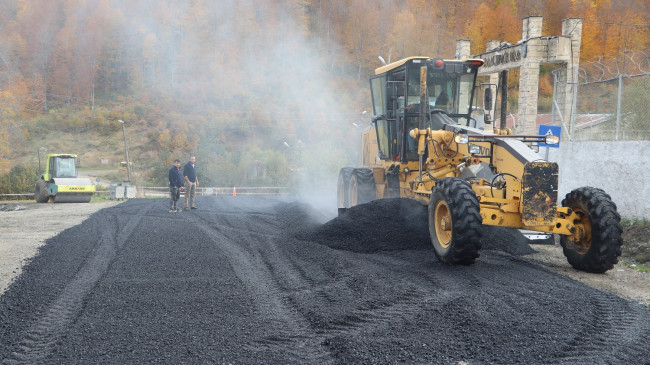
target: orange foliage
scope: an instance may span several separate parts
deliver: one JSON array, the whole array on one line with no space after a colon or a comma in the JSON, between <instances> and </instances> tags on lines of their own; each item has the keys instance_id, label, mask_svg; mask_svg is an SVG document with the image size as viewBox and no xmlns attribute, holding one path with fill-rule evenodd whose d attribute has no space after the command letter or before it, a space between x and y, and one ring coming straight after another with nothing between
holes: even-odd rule
<instances>
[{"instance_id":1,"label":"orange foliage","mask_svg":"<svg viewBox=\"0 0 650 365\"><path fill-rule=\"evenodd\" d=\"M5 136L7 123L34 117L60 105L84 106L92 111L98 99L110 108L138 98L145 110L132 118L149 124L156 130L150 134L162 148L184 150L197 148L201 129L173 129L173 124L229 124L242 130L249 126L267 130L272 126L293 135L303 131L305 115L328 116L329 110L360 110L367 107L368 96L365 81L380 64L378 56L391 61L414 55L454 57L456 39L470 38L473 55L483 52L488 41L495 40L517 43L521 38L522 17L541 14L544 18L543 35L560 35L562 18L583 17L581 59L620 57L627 50L650 49L647 0L455 0L231 0L215 1L197 0L182 2L171 0L15 0L4 2L0 15L0 110ZM329 87L329 82L341 90L338 96L326 96L319 92ZM324 130L330 126L311 122L307 131ZM543 93L550 93L551 85L546 78L539 83ZM67 121L83 128L87 120ZM299 98L305 96L313 99L309 105ZM230 132L217 128L218 136Z\"/></svg>"}]
</instances>

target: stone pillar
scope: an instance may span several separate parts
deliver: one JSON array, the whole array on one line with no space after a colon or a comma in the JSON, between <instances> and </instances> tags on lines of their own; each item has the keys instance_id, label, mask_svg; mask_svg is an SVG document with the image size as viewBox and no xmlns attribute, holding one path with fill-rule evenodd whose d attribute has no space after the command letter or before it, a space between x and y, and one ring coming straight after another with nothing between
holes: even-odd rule
<instances>
[{"instance_id":1,"label":"stone pillar","mask_svg":"<svg viewBox=\"0 0 650 365\"><path fill-rule=\"evenodd\" d=\"M518 108L519 122L514 131L515 134L538 134L537 119L537 110L539 86L539 70L541 61L546 56L545 52L548 51L543 47L536 47L535 42L530 39L541 37L541 33L543 22L543 17L539 16L530 16L523 19L522 36L522 40L527 41L526 50L520 70Z\"/></svg>"},{"instance_id":2,"label":"stone pillar","mask_svg":"<svg viewBox=\"0 0 650 365\"><path fill-rule=\"evenodd\" d=\"M523 18L522 36L522 40L525 41L534 38L541 37L542 35L543 17L538 15L533 15Z\"/></svg>"},{"instance_id":3,"label":"stone pillar","mask_svg":"<svg viewBox=\"0 0 650 365\"><path fill-rule=\"evenodd\" d=\"M459 60L466 59L470 58L470 40L468 39L459 39L458 41L457 39L455 59Z\"/></svg>"},{"instance_id":4,"label":"stone pillar","mask_svg":"<svg viewBox=\"0 0 650 365\"><path fill-rule=\"evenodd\" d=\"M559 110L556 112L561 115L556 117L556 124L562 123L563 129L569 128L564 135L569 135L573 140L573 127L575 124L574 96L575 97L578 85L579 62L582 31L582 18L569 18L562 21L562 36L571 38L571 59L565 66L567 67L558 69L557 74L556 100Z\"/></svg>"},{"instance_id":5,"label":"stone pillar","mask_svg":"<svg viewBox=\"0 0 650 365\"><path fill-rule=\"evenodd\" d=\"M490 115L492 122L492 128L495 129L498 127L495 125L496 115L496 109L497 101L500 96L497 95L497 90L499 78L499 73L493 73L489 75L489 83L497 86L489 86L492 90L493 100L492 110ZM491 40L486 43L486 53L496 48L498 48L501 43L499 40ZM488 124L483 128L487 131L490 131Z\"/></svg>"}]
</instances>

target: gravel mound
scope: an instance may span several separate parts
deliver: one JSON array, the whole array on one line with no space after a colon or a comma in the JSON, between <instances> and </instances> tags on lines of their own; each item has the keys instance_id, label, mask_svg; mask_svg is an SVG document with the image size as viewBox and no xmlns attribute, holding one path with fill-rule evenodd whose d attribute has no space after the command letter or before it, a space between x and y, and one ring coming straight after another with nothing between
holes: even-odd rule
<instances>
[{"instance_id":1,"label":"gravel mound","mask_svg":"<svg viewBox=\"0 0 650 365\"><path fill-rule=\"evenodd\" d=\"M390 251L414 249L430 249L428 226L426 215L426 207L411 199L395 199L376 200L369 203L353 207L340 216L318 227L309 234L302 238L318 242L332 248L365 253L371 253L379 251Z\"/></svg>"},{"instance_id":2,"label":"gravel mound","mask_svg":"<svg viewBox=\"0 0 650 365\"><path fill-rule=\"evenodd\" d=\"M379 251L416 250L430 250L431 246L427 218L427 207L412 199L400 198L376 200L369 203L353 207L339 217L319 226L314 219L303 224L307 227L312 227L312 231L304 230L302 238L323 244L331 248L363 253L371 253ZM529 240L517 230L500 227L484 226L482 242L482 250L502 251L515 255L523 255L536 252L528 246ZM294 206L292 216L295 222L299 222L306 217L314 216L309 206Z\"/></svg>"}]
</instances>

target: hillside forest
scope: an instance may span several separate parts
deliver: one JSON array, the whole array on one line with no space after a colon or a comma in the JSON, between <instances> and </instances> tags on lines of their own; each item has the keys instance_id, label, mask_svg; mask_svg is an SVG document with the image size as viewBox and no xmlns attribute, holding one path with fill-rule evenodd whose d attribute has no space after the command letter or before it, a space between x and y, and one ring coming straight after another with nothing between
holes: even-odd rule
<instances>
[{"instance_id":1,"label":"hillside forest","mask_svg":"<svg viewBox=\"0 0 650 365\"><path fill-rule=\"evenodd\" d=\"M522 18L532 15L544 16L543 35L560 35L562 18L580 17L584 20L581 59L590 60L598 57L617 58L627 50L650 49L649 3L645 0L218 0L3 0L0 4L0 174L36 171L38 152L78 154L83 167L115 167L124 156L120 119L124 121L136 184L165 186L166 172L175 157L185 161L190 153L196 154L202 186L261 185L287 186L295 178L314 189L336 180L339 168L356 164L361 130L370 124L368 78L381 64L378 55L391 62L414 54L454 58L456 39L470 38L473 55L484 51L487 40L498 40L515 43L521 39ZM552 93L551 70L542 70L541 94Z\"/></svg>"}]
</instances>

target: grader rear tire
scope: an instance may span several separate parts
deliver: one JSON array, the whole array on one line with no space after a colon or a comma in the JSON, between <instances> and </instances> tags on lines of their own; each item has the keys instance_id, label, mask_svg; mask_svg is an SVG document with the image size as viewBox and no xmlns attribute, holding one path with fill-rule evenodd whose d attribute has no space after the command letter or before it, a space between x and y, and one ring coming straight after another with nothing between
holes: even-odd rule
<instances>
[{"instance_id":1,"label":"grader rear tire","mask_svg":"<svg viewBox=\"0 0 650 365\"><path fill-rule=\"evenodd\" d=\"M575 269L592 273L602 273L613 268L621 254L622 236L622 228L620 224L620 217L610 196L600 189L589 187L583 187L568 193L562 202L562 206L571 208L580 218L573 221L577 231L570 236L561 236L560 243L563 248L563 252L569 262Z\"/></svg>"},{"instance_id":2,"label":"grader rear tire","mask_svg":"<svg viewBox=\"0 0 650 365\"><path fill-rule=\"evenodd\" d=\"M337 185L337 196L338 214L339 216L345 212L350 207L349 198L350 193L349 190L350 181L354 168L349 167L341 168L339 175Z\"/></svg>"},{"instance_id":3,"label":"grader rear tire","mask_svg":"<svg viewBox=\"0 0 650 365\"><path fill-rule=\"evenodd\" d=\"M455 264L469 265L474 263L479 256L479 251L481 247L482 227L482 219L478 200L473 190L464 180L456 178L447 178L438 181L432 192L428 208L429 231L435 254L441 262Z\"/></svg>"},{"instance_id":4,"label":"grader rear tire","mask_svg":"<svg viewBox=\"0 0 650 365\"><path fill-rule=\"evenodd\" d=\"M47 185L43 180L39 180L36 184L35 189L34 199L35 199L37 203L44 203L48 202L49 198L48 189L47 190Z\"/></svg>"},{"instance_id":5,"label":"grader rear tire","mask_svg":"<svg viewBox=\"0 0 650 365\"><path fill-rule=\"evenodd\" d=\"M349 201L350 207L362 204L364 204L376 199L376 191L374 178L372 170L365 168L356 168L352 173L349 184Z\"/></svg>"}]
</instances>

